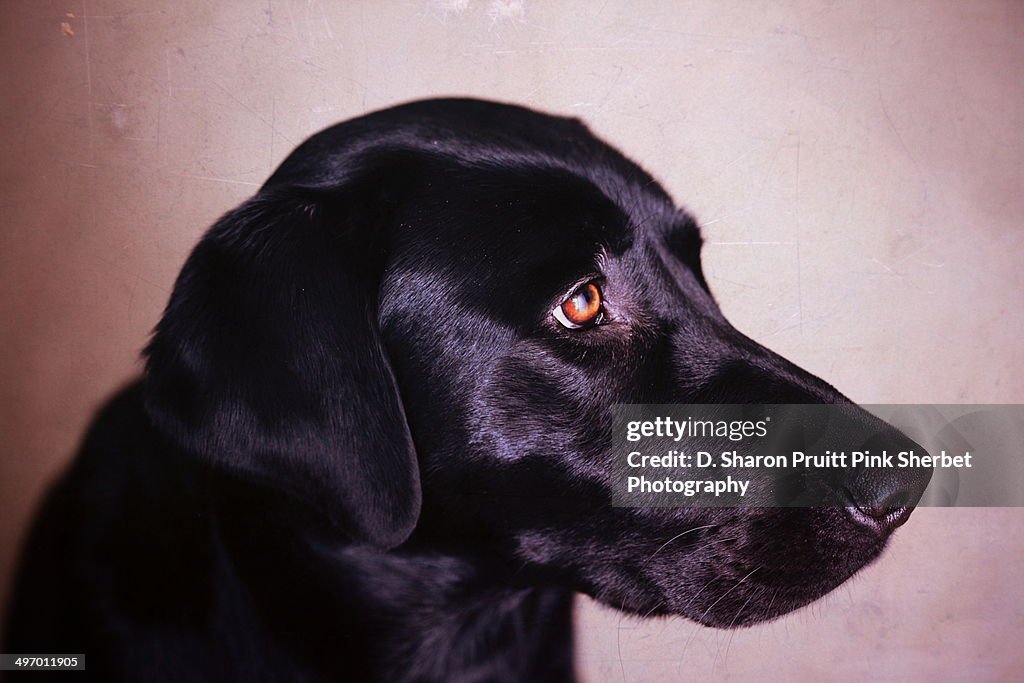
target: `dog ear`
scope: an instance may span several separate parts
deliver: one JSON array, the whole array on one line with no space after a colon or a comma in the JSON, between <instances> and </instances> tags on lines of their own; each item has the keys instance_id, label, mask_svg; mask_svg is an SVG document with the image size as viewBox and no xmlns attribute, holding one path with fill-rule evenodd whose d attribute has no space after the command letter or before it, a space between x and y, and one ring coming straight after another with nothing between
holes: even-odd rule
<instances>
[{"instance_id":1,"label":"dog ear","mask_svg":"<svg viewBox=\"0 0 1024 683\"><path fill-rule=\"evenodd\" d=\"M418 521L421 499L416 457L394 376L383 347L377 321L377 293L385 249L376 211L355 187L347 190L266 189L215 224L199 243L182 269L167 307L146 350L146 405L154 423L181 445L222 470L285 491L315 507L354 540L388 548L404 542Z\"/></svg>"}]
</instances>

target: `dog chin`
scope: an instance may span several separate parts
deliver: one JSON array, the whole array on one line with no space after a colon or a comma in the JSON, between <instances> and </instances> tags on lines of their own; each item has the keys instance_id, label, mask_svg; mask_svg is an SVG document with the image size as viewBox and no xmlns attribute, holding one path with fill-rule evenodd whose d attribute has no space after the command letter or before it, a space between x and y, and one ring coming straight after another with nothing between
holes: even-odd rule
<instances>
[{"instance_id":1,"label":"dog chin","mask_svg":"<svg viewBox=\"0 0 1024 683\"><path fill-rule=\"evenodd\" d=\"M755 590L751 594L737 593L733 596L734 600L724 601L718 605L710 605L702 611L694 610L679 615L707 627L725 630L743 628L772 621L791 613L816 601L832 589L827 588L814 595L785 595L774 589Z\"/></svg>"},{"instance_id":2,"label":"dog chin","mask_svg":"<svg viewBox=\"0 0 1024 683\"><path fill-rule=\"evenodd\" d=\"M772 621L798 610L822 598L874 561L880 554L881 548L868 559L846 568L836 568L829 572L811 577L805 585L798 585L745 583L740 584L736 581L722 581L720 590L696 600L683 600L679 610L669 611L708 627L722 629L735 629Z\"/></svg>"},{"instance_id":3,"label":"dog chin","mask_svg":"<svg viewBox=\"0 0 1024 683\"><path fill-rule=\"evenodd\" d=\"M601 591L594 597L608 606L642 617L682 617L707 627L727 630L747 627L775 620L800 609L822 598L876 560L884 548L884 542L867 553L862 552L847 565L816 569L809 566L805 581L795 584L783 580L770 582L771 572L755 560L748 565L757 568L735 576L733 572L724 571L704 581L702 587L695 588L688 586L655 594L638 586L635 591Z\"/></svg>"}]
</instances>

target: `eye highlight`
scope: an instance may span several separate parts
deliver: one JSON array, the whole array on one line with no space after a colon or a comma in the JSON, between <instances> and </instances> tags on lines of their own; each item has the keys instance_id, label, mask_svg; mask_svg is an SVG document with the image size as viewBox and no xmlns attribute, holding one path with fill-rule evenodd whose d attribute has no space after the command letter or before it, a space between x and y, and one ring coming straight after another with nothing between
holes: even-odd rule
<instances>
[{"instance_id":1,"label":"eye highlight","mask_svg":"<svg viewBox=\"0 0 1024 683\"><path fill-rule=\"evenodd\" d=\"M557 307L551 312L558 322L568 329L579 329L593 326L600 323L604 317L603 295L600 288L593 280L579 286Z\"/></svg>"}]
</instances>

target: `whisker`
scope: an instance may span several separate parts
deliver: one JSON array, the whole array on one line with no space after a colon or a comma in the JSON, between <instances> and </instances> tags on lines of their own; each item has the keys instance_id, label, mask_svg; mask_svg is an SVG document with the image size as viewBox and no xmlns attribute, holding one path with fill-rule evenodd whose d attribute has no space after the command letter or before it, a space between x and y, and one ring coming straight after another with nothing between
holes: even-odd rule
<instances>
[{"instance_id":1,"label":"whisker","mask_svg":"<svg viewBox=\"0 0 1024 683\"><path fill-rule=\"evenodd\" d=\"M682 532L671 538L663 544L649 557L640 565L642 567L652 560L657 554L670 544L681 537L693 532L714 527L714 524L707 525L696 527Z\"/></svg>"},{"instance_id":2,"label":"whisker","mask_svg":"<svg viewBox=\"0 0 1024 683\"><path fill-rule=\"evenodd\" d=\"M665 601L659 601L657 604L644 614L643 613L642 618L646 619L658 609L665 605Z\"/></svg>"},{"instance_id":3,"label":"whisker","mask_svg":"<svg viewBox=\"0 0 1024 683\"><path fill-rule=\"evenodd\" d=\"M707 608L698 620L698 624L713 608L757 571L763 567L758 566L742 578L728 590L724 593ZM695 635L700 632L700 629L694 629L688 638L682 649L682 653L685 653L689 646ZM707 587L719 577L710 580L687 604L688 605Z\"/></svg>"},{"instance_id":4,"label":"whisker","mask_svg":"<svg viewBox=\"0 0 1024 683\"><path fill-rule=\"evenodd\" d=\"M733 627L745 608L755 596L755 593L752 593L735 614L728 627L730 631L730 635L726 645L724 657L721 658L727 662L728 657L736 632ZM716 665L719 659L719 653L716 653L715 661Z\"/></svg>"},{"instance_id":5,"label":"whisker","mask_svg":"<svg viewBox=\"0 0 1024 683\"><path fill-rule=\"evenodd\" d=\"M762 568L760 565L746 575L727 591L721 595L718 599L709 606L701 616L701 618L705 617L714 607L749 578L757 571Z\"/></svg>"}]
</instances>

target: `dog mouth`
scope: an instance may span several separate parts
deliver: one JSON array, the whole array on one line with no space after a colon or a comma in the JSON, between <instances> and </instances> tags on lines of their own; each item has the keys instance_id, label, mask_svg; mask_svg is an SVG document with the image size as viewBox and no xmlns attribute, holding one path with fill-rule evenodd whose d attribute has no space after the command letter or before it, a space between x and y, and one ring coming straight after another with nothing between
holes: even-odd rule
<instances>
[{"instance_id":1,"label":"dog mouth","mask_svg":"<svg viewBox=\"0 0 1024 683\"><path fill-rule=\"evenodd\" d=\"M826 509L772 510L747 511L723 523L709 525L673 552L661 551L642 566L642 586L631 594L599 597L605 603L645 616L681 616L708 627L730 629L745 627L779 618L820 599L877 559L887 545L889 533L881 534L855 520L847 510L839 507Z\"/></svg>"}]
</instances>

